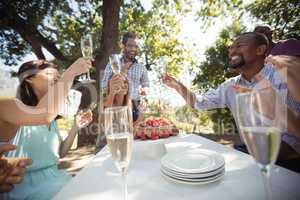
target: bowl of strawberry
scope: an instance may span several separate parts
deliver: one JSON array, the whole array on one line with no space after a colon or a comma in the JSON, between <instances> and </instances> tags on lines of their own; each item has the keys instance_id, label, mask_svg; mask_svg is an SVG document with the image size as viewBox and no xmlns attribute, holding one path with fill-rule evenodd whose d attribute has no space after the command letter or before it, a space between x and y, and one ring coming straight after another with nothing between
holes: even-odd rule
<instances>
[{"instance_id":1,"label":"bowl of strawberry","mask_svg":"<svg viewBox=\"0 0 300 200\"><path fill-rule=\"evenodd\" d=\"M162 138L167 138L171 136L175 136L179 134L179 130L171 121L161 118L156 118L152 119L149 119L143 122L137 127L136 126L134 134L136 139L147 140L156 140Z\"/></svg>"}]
</instances>

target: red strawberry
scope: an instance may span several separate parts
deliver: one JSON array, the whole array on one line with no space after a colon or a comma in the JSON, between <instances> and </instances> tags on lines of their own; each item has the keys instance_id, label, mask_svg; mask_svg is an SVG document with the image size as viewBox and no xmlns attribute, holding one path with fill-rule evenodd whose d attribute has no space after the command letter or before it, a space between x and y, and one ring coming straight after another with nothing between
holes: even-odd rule
<instances>
[{"instance_id":1,"label":"red strawberry","mask_svg":"<svg viewBox=\"0 0 300 200\"><path fill-rule=\"evenodd\" d=\"M147 139L145 134L143 130L140 134L141 141L142 140L146 140Z\"/></svg>"},{"instance_id":2,"label":"red strawberry","mask_svg":"<svg viewBox=\"0 0 300 200\"><path fill-rule=\"evenodd\" d=\"M151 135L151 140L155 140L159 139L159 135Z\"/></svg>"},{"instance_id":3,"label":"red strawberry","mask_svg":"<svg viewBox=\"0 0 300 200\"><path fill-rule=\"evenodd\" d=\"M159 122L155 121L153 121L152 124L153 127L158 127L159 126Z\"/></svg>"},{"instance_id":4,"label":"red strawberry","mask_svg":"<svg viewBox=\"0 0 300 200\"><path fill-rule=\"evenodd\" d=\"M162 138L166 138L170 136L169 132L167 131L169 130L163 130L161 133L160 137Z\"/></svg>"}]
</instances>

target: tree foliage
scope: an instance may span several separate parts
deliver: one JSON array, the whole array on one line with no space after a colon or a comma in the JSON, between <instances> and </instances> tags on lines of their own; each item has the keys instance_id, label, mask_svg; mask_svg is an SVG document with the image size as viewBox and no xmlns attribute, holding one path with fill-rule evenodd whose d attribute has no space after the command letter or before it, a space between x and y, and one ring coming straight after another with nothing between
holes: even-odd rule
<instances>
[{"instance_id":1,"label":"tree foliage","mask_svg":"<svg viewBox=\"0 0 300 200\"><path fill-rule=\"evenodd\" d=\"M181 20L189 11L184 3L189 3L189 1L183 2L179 1L157 0L154 1L152 7L149 11L145 11L138 0L134 0L129 3L124 5L122 12L121 23L121 32L129 31L133 31L137 32L141 40L141 56L146 65L147 69L152 69L159 66L159 62L162 56L166 56L169 58L167 64L168 72L174 75L178 75L182 70L181 66L187 63L191 63L192 59L189 55L189 50L185 48L184 44L178 37L180 30Z\"/></svg>"},{"instance_id":2,"label":"tree foliage","mask_svg":"<svg viewBox=\"0 0 300 200\"><path fill-rule=\"evenodd\" d=\"M0 2L0 26L1 58L4 59L6 64L10 65L14 64L30 51L34 52L38 58L45 58L44 54L42 51L42 47L46 48L50 52L59 59L64 60L68 59L59 51L50 35L43 31L43 24L47 17L52 15L55 10L60 7L59 3L63 3L63 1L30 0L14 0L16 1L9 0Z\"/></svg>"},{"instance_id":3,"label":"tree foliage","mask_svg":"<svg viewBox=\"0 0 300 200\"><path fill-rule=\"evenodd\" d=\"M298 0L256 0L247 6L246 10L250 12L252 16L262 21L267 24L273 29L275 29L275 33L274 31L275 38L280 39L290 38L292 37L300 39L300 4Z\"/></svg>"},{"instance_id":4,"label":"tree foliage","mask_svg":"<svg viewBox=\"0 0 300 200\"><path fill-rule=\"evenodd\" d=\"M252 20L257 22L261 24L265 24L276 30L274 34L276 39L283 39L291 37L299 38L300 32L300 4L298 0L257 0L245 2L241 0L204 0L198 12L198 16L204 23L207 26L214 24L215 20L222 18L223 19L230 17L233 19L241 19L241 17L245 15L249 15Z\"/></svg>"}]
</instances>

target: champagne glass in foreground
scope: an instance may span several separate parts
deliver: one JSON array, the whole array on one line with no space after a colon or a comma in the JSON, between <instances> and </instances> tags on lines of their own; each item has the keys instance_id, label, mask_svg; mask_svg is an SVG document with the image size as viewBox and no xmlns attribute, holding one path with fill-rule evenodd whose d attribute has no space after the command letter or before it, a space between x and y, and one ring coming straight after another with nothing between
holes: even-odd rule
<instances>
[{"instance_id":1,"label":"champagne glass in foreground","mask_svg":"<svg viewBox=\"0 0 300 200\"><path fill-rule=\"evenodd\" d=\"M132 114L131 109L127 106L121 106L119 107L114 107L106 108L104 112L104 128L108 146L110 150L113 160L117 168L121 172L124 182L124 196L127 200L127 189L126 178L128 166L131 158L133 141L133 133Z\"/></svg>"},{"instance_id":2,"label":"champagne glass in foreground","mask_svg":"<svg viewBox=\"0 0 300 200\"><path fill-rule=\"evenodd\" d=\"M277 158L280 147L281 137L280 132L285 131L286 129L286 107L283 101L283 95L271 88L267 88L265 89L255 90L251 92L239 94L237 97L237 119L239 130L246 145L250 153L256 161L261 171L264 181L266 192L266 196L268 200L272 200L272 192L270 176L272 166L275 162Z\"/></svg>"},{"instance_id":3,"label":"champagne glass in foreground","mask_svg":"<svg viewBox=\"0 0 300 200\"><path fill-rule=\"evenodd\" d=\"M81 49L83 57L87 58L92 59L93 45L92 40L92 36L89 34L82 36L81 39ZM88 77L83 78L83 76L81 82L95 82L95 80L91 80L90 76L90 72L88 71L86 75Z\"/></svg>"},{"instance_id":4,"label":"champagne glass in foreground","mask_svg":"<svg viewBox=\"0 0 300 200\"><path fill-rule=\"evenodd\" d=\"M109 56L109 60L110 62L111 68L114 74L120 74L121 72L121 59L119 54L112 54Z\"/></svg>"}]
</instances>

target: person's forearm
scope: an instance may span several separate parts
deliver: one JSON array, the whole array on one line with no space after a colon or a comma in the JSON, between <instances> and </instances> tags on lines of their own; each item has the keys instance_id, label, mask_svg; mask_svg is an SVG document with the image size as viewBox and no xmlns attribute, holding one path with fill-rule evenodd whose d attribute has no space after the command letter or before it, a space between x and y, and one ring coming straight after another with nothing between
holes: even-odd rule
<instances>
[{"instance_id":1,"label":"person's forearm","mask_svg":"<svg viewBox=\"0 0 300 200\"><path fill-rule=\"evenodd\" d=\"M176 88L175 89L185 100L187 104L189 104L193 109L194 107L194 103L195 105L196 98L195 94L186 88L182 83L178 82L178 84Z\"/></svg>"},{"instance_id":2,"label":"person's forearm","mask_svg":"<svg viewBox=\"0 0 300 200\"><path fill-rule=\"evenodd\" d=\"M47 108L46 122L47 121L52 121L57 115L59 111L63 108L65 100L68 94L74 80L74 74L69 70L67 70L57 82L51 87L49 87L47 94L42 97L37 106L37 108Z\"/></svg>"},{"instance_id":3,"label":"person's forearm","mask_svg":"<svg viewBox=\"0 0 300 200\"><path fill-rule=\"evenodd\" d=\"M74 75L70 72L66 71L63 75L54 85L50 86L47 93L42 97L37 106L29 106L24 104L17 99L10 99L0 102L0 110L1 114L0 119L4 121L18 126L29 125L34 125L45 124L49 123L56 117L59 110L64 105L64 101L66 98L70 89L74 79Z\"/></svg>"},{"instance_id":4,"label":"person's forearm","mask_svg":"<svg viewBox=\"0 0 300 200\"><path fill-rule=\"evenodd\" d=\"M68 134L68 135L65 140L61 143L60 147L60 151L59 152L60 158L63 158L67 153L71 147L75 138L77 134L79 129L78 128L78 127L74 124Z\"/></svg>"}]
</instances>

